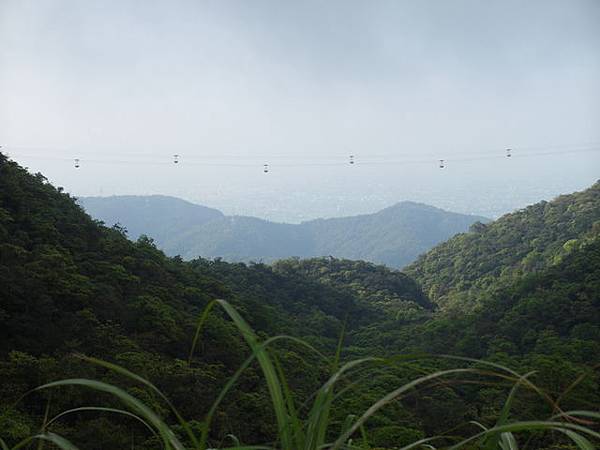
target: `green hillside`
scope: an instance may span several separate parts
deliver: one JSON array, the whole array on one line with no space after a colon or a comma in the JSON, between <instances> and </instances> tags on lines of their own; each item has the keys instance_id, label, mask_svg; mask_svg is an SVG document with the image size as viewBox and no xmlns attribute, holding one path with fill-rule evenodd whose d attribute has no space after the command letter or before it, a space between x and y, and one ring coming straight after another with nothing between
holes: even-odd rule
<instances>
[{"instance_id":1,"label":"green hillside","mask_svg":"<svg viewBox=\"0 0 600 450\"><path fill-rule=\"evenodd\" d=\"M179 254L185 259L193 259L198 257L213 258L221 258L231 262L246 262L259 261L268 263L275 260L292 256L307 257L316 254L311 235L305 230L296 225L272 222L252 217L238 216L227 217L198 226L191 227L179 235L165 242L163 247L168 254L174 255Z\"/></svg>"},{"instance_id":2,"label":"green hillside","mask_svg":"<svg viewBox=\"0 0 600 450\"><path fill-rule=\"evenodd\" d=\"M221 212L215 209L191 203L178 198L158 195L142 196L125 195L123 196L101 197L86 197L76 200L90 213L110 226L118 223L126 229L128 235L135 240L144 235L149 235L158 242L167 242L192 227L223 218L224 216Z\"/></svg>"},{"instance_id":3,"label":"green hillside","mask_svg":"<svg viewBox=\"0 0 600 450\"><path fill-rule=\"evenodd\" d=\"M370 305L386 312L386 317L397 317L400 312L411 311L429 312L433 306L429 300L422 292L416 282L403 273L389 268L362 261L341 260L333 258L321 258L304 260L296 259L280 260L272 266L277 273L292 274L300 274L304 279L317 281L323 285L350 292L364 304Z\"/></svg>"},{"instance_id":4,"label":"green hillside","mask_svg":"<svg viewBox=\"0 0 600 450\"><path fill-rule=\"evenodd\" d=\"M303 224L314 238L315 246L318 250L318 256L332 255L349 259L359 259L387 265L391 267L402 268L433 247L458 233L466 231L470 225L478 221L488 222L486 218L449 212L424 204L405 201L373 214L350 217L310 221Z\"/></svg>"},{"instance_id":5,"label":"green hillside","mask_svg":"<svg viewBox=\"0 0 600 450\"><path fill-rule=\"evenodd\" d=\"M440 245L421 257L413 264L406 268L406 272L420 282L433 301L446 307L468 308L477 304L484 293L526 274L536 273L561 261L563 257L600 233L600 181L586 191L561 196L550 202L544 201L503 217L489 224L475 224L468 233L461 234Z\"/></svg>"},{"instance_id":6,"label":"green hillside","mask_svg":"<svg viewBox=\"0 0 600 450\"><path fill-rule=\"evenodd\" d=\"M533 354L537 358L543 355L563 369L568 361L578 364L594 363L600 361L600 236L596 235L562 257L561 261L537 273L520 277L505 287L498 288L483 299L480 311L473 314L460 317L452 316L437 322L435 327L424 326L422 342L427 344L426 350L433 352L446 351L450 347L454 353L480 357L492 357L496 355L517 360ZM593 400L600 403L600 395ZM594 390L598 395L597 385Z\"/></svg>"}]
</instances>

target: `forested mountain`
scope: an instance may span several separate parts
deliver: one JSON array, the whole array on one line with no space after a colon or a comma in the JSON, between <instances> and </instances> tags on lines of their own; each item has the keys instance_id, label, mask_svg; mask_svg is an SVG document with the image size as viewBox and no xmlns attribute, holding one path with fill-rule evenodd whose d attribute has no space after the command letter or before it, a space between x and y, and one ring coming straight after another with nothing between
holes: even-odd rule
<instances>
[{"instance_id":1,"label":"forested mountain","mask_svg":"<svg viewBox=\"0 0 600 450\"><path fill-rule=\"evenodd\" d=\"M373 214L350 217L310 221L303 224L310 231L320 255L330 255L353 259L360 259L387 265L391 267L401 268L437 244L456 234L467 230L470 225L479 221L488 222L486 218L449 212L427 205L405 201Z\"/></svg>"},{"instance_id":2,"label":"forested mountain","mask_svg":"<svg viewBox=\"0 0 600 450\"><path fill-rule=\"evenodd\" d=\"M583 364L600 362L600 234L596 233L564 255L554 264L537 272L506 279L481 294L479 308L469 312L450 310L438 310L432 320L423 321L411 328L390 328L384 333L385 325L379 323L358 329L356 338L361 347L374 348L381 340L392 344L387 350L394 352L425 351L435 353L448 353L479 358L483 357L512 362L513 367L523 363L530 364L533 358L541 355L566 368L568 362ZM591 390L600 395L597 385ZM369 329L376 330L376 334L368 333Z\"/></svg>"},{"instance_id":3,"label":"forested mountain","mask_svg":"<svg viewBox=\"0 0 600 450\"><path fill-rule=\"evenodd\" d=\"M32 175L0 154L0 380L0 438L12 444L40 429L46 414L50 417L69 408L94 405L121 407L112 397L73 387L25 394L45 382L74 377L93 378L120 385L173 424L176 420L153 391L79 358L80 353L117 363L157 384L197 430L221 389L250 353L237 328L225 315L214 309L204 326L196 353L188 355L200 315L211 299L224 298L234 305L261 337L284 334L299 337L327 355L333 355L343 329L343 358L451 353L503 363L522 373L537 371L532 377L554 404L523 388L511 412L511 420L529 420L550 417L558 410L595 409L600 402L599 374L594 369L600 360L600 241L597 212L600 201L597 184L589 190L526 209L442 244L410 268L409 275L370 263L329 258L283 260L272 266L197 259L189 262L165 256L147 237L131 242L119 228L108 228L91 219L68 195L54 188L40 175ZM480 430L472 421L493 426L512 384L503 382L462 384L459 378L417 390L386 407L367 422L364 431L372 447L400 447L424 436L444 435L465 436ZM277 432L267 388L257 365L251 364L218 410L210 430L210 443L224 448L230 433L249 445L274 441ZM140 424L99 411L79 411L54 422L50 428L86 449L155 449L158 441ZM359 414L388 392L419 375L462 364L437 359L411 359L409 364L377 369L340 391L332 415L332 431L342 428L346 416ZM281 341L271 349L301 406L327 378L331 367L313 352L290 341ZM562 435L528 434L529 448L566 448ZM415 274L431 293L437 269L446 290L430 299L410 275ZM521 266L529 253L519 247L533 245L541 255L539 264L524 270ZM468 284L458 275L461 269L477 270L485 282ZM459 245L468 259L461 263L459 251L448 252ZM452 308L446 308L445 292L452 294Z\"/></svg>"},{"instance_id":4,"label":"forested mountain","mask_svg":"<svg viewBox=\"0 0 600 450\"><path fill-rule=\"evenodd\" d=\"M167 242L188 229L208 222L223 218L223 214L218 210L195 204L173 197L159 195L143 196L127 196L97 197L85 197L77 200L93 217L100 219L110 226L120 224L127 229L128 234L134 241L142 235L149 235L158 242Z\"/></svg>"},{"instance_id":5,"label":"forested mountain","mask_svg":"<svg viewBox=\"0 0 600 450\"><path fill-rule=\"evenodd\" d=\"M275 260L294 256L304 258L327 256L352 259L360 259L399 268L411 262L419 255L439 243L460 232L466 231L470 225L486 218L453 213L419 203L402 202L373 214L331 219L321 219L295 224L276 223L252 217L238 216L225 217L218 211L191 204L175 198L154 196L148 197L102 197L84 198L79 200L89 214L109 225L118 223L125 227L134 240L144 233L156 240L157 246L171 256L180 255L185 259L221 257L229 261L258 261L271 262Z\"/></svg>"},{"instance_id":6,"label":"forested mountain","mask_svg":"<svg viewBox=\"0 0 600 450\"><path fill-rule=\"evenodd\" d=\"M441 305L460 308L476 306L486 291L493 291L497 286L512 282L515 278L531 273L536 273L561 261L563 257L597 236L600 232L600 181L585 191L568 195L563 195L550 202L543 201L519 211L506 215L491 223L474 225L468 233L461 234L436 247L406 269L424 288L431 299Z\"/></svg>"},{"instance_id":7,"label":"forested mountain","mask_svg":"<svg viewBox=\"0 0 600 450\"><path fill-rule=\"evenodd\" d=\"M428 351L441 352L452 348L454 353L480 357L489 357L499 353L504 358L520 359L525 355L545 358L547 364L573 371L575 367L568 367L568 361L580 364L600 362L600 234L596 233L561 257L559 261L543 270L515 278L510 282L487 293L482 299L481 309L473 314L447 317L444 321L438 320L434 329L426 324L422 342L428 342ZM589 393L600 393L597 385L589 387ZM559 378L553 381L559 385Z\"/></svg>"},{"instance_id":8,"label":"forested mountain","mask_svg":"<svg viewBox=\"0 0 600 450\"><path fill-rule=\"evenodd\" d=\"M424 352L483 359L508 366L524 373L535 371L534 379L555 404L555 409L570 410L579 408L597 410L600 403L600 376L598 369L600 362L600 238L597 234L562 257L558 263L537 272L504 280L501 286L490 287L482 296L479 308L473 311L439 311L430 319L397 327L395 321L384 321L365 326L352 332L351 341L356 355L364 355L360 349L392 355ZM459 389L460 393L450 390L432 392L421 406L428 412L420 415L422 426L431 436L439 418L433 419L426 413L435 411L434 416L446 410L447 430L473 419L489 421L495 410L492 405L501 405L506 393L495 384L483 389ZM536 395L527 393L518 397L513 408L513 416L528 420L550 416L547 405L540 404ZM547 440L531 439L528 448L576 448L565 445L552 444Z\"/></svg>"},{"instance_id":9,"label":"forested mountain","mask_svg":"<svg viewBox=\"0 0 600 450\"><path fill-rule=\"evenodd\" d=\"M339 290L346 290L352 292L356 298L368 305L374 306L387 312L387 317L397 317L399 312L431 310L433 305L423 293L417 283L406 275L383 266L379 266L363 261L340 260L333 258L321 258L304 260L294 259L281 260L273 265L274 272L288 274L299 274L309 280L317 281L322 285L334 287Z\"/></svg>"},{"instance_id":10,"label":"forested mountain","mask_svg":"<svg viewBox=\"0 0 600 450\"><path fill-rule=\"evenodd\" d=\"M41 383L67 377L95 377L114 382L114 377L72 355L82 353L116 362L149 378L164 390L186 416L200 421L225 382L245 359L249 351L232 323L216 312L206 325L198 351L188 363L188 355L199 315L211 299L224 298L231 302L261 335L290 334L302 337L324 351L334 349L344 323L348 331L385 318L387 311L360 300L350 291L329 286L292 271L277 271L260 264L249 265L202 260L186 263L177 258L167 258L146 237L131 243L119 228L106 228L93 221L69 196L49 185L41 174L31 175L0 154L0 378L0 438L13 442L32 433L38 425L47 397L43 394L31 394L14 406L20 396ZM246 441L269 441L274 432L268 394L256 368L249 368L236 393L229 396L211 432L216 439L232 432ZM82 414L63 420L57 428L88 448L129 448L131 425L110 417ZM323 368L301 348L285 345L280 355L282 365L294 368L289 380L299 393L309 395L324 375ZM411 300L410 291L415 294L414 302L423 303L423 295L413 281L388 270L379 277L391 297ZM82 404L97 404L97 395L83 393L52 398L51 413ZM133 428L139 448L153 448L143 428ZM153 406L161 407L150 395L141 393ZM373 282L364 291L378 291Z\"/></svg>"}]
</instances>

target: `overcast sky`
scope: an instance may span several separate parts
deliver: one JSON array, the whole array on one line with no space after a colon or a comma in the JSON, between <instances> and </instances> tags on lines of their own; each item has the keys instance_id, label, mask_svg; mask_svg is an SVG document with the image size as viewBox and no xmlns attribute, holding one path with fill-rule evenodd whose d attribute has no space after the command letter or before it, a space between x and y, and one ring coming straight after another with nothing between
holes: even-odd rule
<instances>
[{"instance_id":1,"label":"overcast sky","mask_svg":"<svg viewBox=\"0 0 600 450\"><path fill-rule=\"evenodd\" d=\"M288 220L371 211L406 198L465 212L495 215L546 197L587 186L600 175L600 151L585 152L497 161L458 162L465 153L498 155L511 146L516 156L520 149L575 149L578 145L600 146L600 0L445 1L257 1L132 1L0 0L0 144L18 161L49 176L52 181L77 195L161 193L175 195L232 212ZM310 166L313 162L345 162L350 154L355 155L356 165ZM397 165L385 162L406 157L432 163ZM174 153L182 155L180 165L154 165L149 162L170 162ZM240 163L242 167L200 165L206 160L218 164ZM443 172L435 164L440 157L449 161ZM380 165L360 166L366 160L379 161ZM262 172L264 162L271 165L269 175ZM81 158L79 171L70 161Z\"/></svg>"}]
</instances>

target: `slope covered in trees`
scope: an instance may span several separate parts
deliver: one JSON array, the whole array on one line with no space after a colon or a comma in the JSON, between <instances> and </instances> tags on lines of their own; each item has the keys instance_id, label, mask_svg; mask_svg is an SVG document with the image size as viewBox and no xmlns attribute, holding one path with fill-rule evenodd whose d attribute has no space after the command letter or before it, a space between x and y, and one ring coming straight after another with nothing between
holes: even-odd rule
<instances>
[{"instance_id":1,"label":"slope covered in trees","mask_svg":"<svg viewBox=\"0 0 600 450\"><path fill-rule=\"evenodd\" d=\"M561 261L541 271L520 277L507 286L501 287L484 297L479 311L471 315L451 316L437 322L435 327L424 326L424 342L429 341L428 351L439 352L451 346L456 353L477 357L490 357L500 354L507 358L519 359L527 355L542 355L555 361L558 367L564 367L567 361L582 364L600 361L600 235L596 234L562 257ZM596 397L599 405L600 397Z\"/></svg>"},{"instance_id":2,"label":"slope covered in trees","mask_svg":"<svg viewBox=\"0 0 600 450\"><path fill-rule=\"evenodd\" d=\"M361 350L369 349L368 354L378 353L387 355L410 354L422 352L483 359L510 367L521 373L534 373L532 380L546 392L557 408L565 410L588 409L596 410L600 404L600 376L598 369L600 362L600 240L597 235L562 258L560 262L536 273L517 277L488 293L480 300L480 307L473 311L438 311L431 319L396 327L391 319L353 331L351 340L356 354L362 356ZM447 428L473 420L489 423L504 399L507 391L493 384L486 388L478 389L460 388L456 391L444 390L429 393L423 407L436 416L446 409ZM518 396L512 412L513 419L534 420L551 415L547 405L541 404L533 393L523 393ZM533 439L528 443L533 448L575 448L551 443L548 439ZM426 414L419 415L424 428L430 435L440 421L439 417L433 420ZM442 362L439 367L447 367Z\"/></svg>"},{"instance_id":3,"label":"slope covered in trees","mask_svg":"<svg viewBox=\"0 0 600 450\"><path fill-rule=\"evenodd\" d=\"M110 225L118 223L127 228L134 240L144 233L156 240L158 246L169 255L181 255L185 260L200 257L220 257L230 261L262 261L269 262L294 256L304 258L328 256L350 259L360 259L399 268L411 262L420 254L457 233L465 231L476 221L487 221L480 217L453 213L419 203L402 202L373 214L331 219L321 219L295 224L276 223L252 217L238 216L225 217L218 211L191 204L175 198L154 196L148 197L117 196L101 198L83 198L78 200L92 216Z\"/></svg>"},{"instance_id":4,"label":"slope covered in trees","mask_svg":"<svg viewBox=\"0 0 600 450\"><path fill-rule=\"evenodd\" d=\"M307 222L303 224L314 236L315 246L318 250L317 256L331 255L351 259L360 259L399 268L403 267L434 246L456 234L467 230L470 225L478 221L486 222L489 220L482 217L453 213L420 203L404 201L373 214L342 218L324 219Z\"/></svg>"},{"instance_id":5,"label":"slope covered in trees","mask_svg":"<svg viewBox=\"0 0 600 450\"><path fill-rule=\"evenodd\" d=\"M463 308L475 306L487 291L491 291L523 275L538 272L559 262L563 257L576 249L598 234L600 227L600 181L582 192L561 196L550 202L541 202L503 217L489 224L474 224L468 233L461 234L436 247L406 268L406 272L419 281L433 301L443 306Z\"/></svg>"},{"instance_id":6,"label":"slope covered in trees","mask_svg":"<svg viewBox=\"0 0 600 450\"><path fill-rule=\"evenodd\" d=\"M323 285L350 292L363 303L386 312L386 317L396 317L400 314L417 314L431 311L433 305L423 293L418 285L404 273L363 261L341 260L330 257L304 260L295 259L281 260L274 264L273 269L279 273L287 273L300 274L304 279L316 281Z\"/></svg>"},{"instance_id":7,"label":"slope covered in trees","mask_svg":"<svg viewBox=\"0 0 600 450\"><path fill-rule=\"evenodd\" d=\"M86 197L78 199L79 203L92 215L110 225L119 224L127 229L127 233L132 239L136 240L143 235L149 235L157 242L167 242L188 229L212 221L223 218L223 214L218 210L195 204L173 197L159 195L143 196L123 195L125 196L99 197Z\"/></svg>"}]
</instances>

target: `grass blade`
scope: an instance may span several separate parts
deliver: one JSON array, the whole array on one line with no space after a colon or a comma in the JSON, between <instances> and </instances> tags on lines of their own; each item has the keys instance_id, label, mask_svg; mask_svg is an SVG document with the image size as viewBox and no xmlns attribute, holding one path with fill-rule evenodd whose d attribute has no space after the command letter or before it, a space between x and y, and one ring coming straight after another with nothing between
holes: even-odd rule
<instances>
[{"instance_id":1,"label":"grass blade","mask_svg":"<svg viewBox=\"0 0 600 450\"><path fill-rule=\"evenodd\" d=\"M562 417L588 417L598 419L600 419L600 412L589 411L581 410L575 410L573 411L568 411L557 414L551 417L551 420L556 419Z\"/></svg>"},{"instance_id":2,"label":"grass blade","mask_svg":"<svg viewBox=\"0 0 600 450\"><path fill-rule=\"evenodd\" d=\"M52 433L43 433L33 437L42 441L46 441L50 442L58 447L63 450L79 450L76 446L66 439L56 434Z\"/></svg>"},{"instance_id":3,"label":"grass blade","mask_svg":"<svg viewBox=\"0 0 600 450\"><path fill-rule=\"evenodd\" d=\"M414 380L389 393L371 406L355 423L350 429L340 435L334 444L331 450L336 450L342 447L343 443L362 425L374 414L381 408L395 399L402 394L427 381L435 379L443 376L460 373L476 373L477 371L473 369L449 369L451 370L440 371Z\"/></svg>"},{"instance_id":4,"label":"grass blade","mask_svg":"<svg viewBox=\"0 0 600 450\"><path fill-rule=\"evenodd\" d=\"M338 380L348 371L364 363L382 360L378 358L369 357L348 362L335 372L323 386L319 390L316 397L308 417L307 432L307 442L304 449L308 450L320 448L323 444L324 437L323 428L331 404L333 387ZM356 428L348 435L348 439L355 430Z\"/></svg>"},{"instance_id":5,"label":"grass blade","mask_svg":"<svg viewBox=\"0 0 600 450\"><path fill-rule=\"evenodd\" d=\"M123 390L115 386L106 383L88 379L68 379L44 384L34 390L40 390L63 386L84 386L99 391L108 393L116 397L120 400L127 406L146 419L158 432L167 448L172 447L177 450L185 450L184 447L172 431L162 420L158 415L140 401Z\"/></svg>"},{"instance_id":6,"label":"grass blade","mask_svg":"<svg viewBox=\"0 0 600 450\"><path fill-rule=\"evenodd\" d=\"M509 432L505 432L500 434L500 438L498 443L500 448L503 450L518 450L518 445L516 440L513 434Z\"/></svg>"},{"instance_id":7,"label":"grass blade","mask_svg":"<svg viewBox=\"0 0 600 450\"><path fill-rule=\"evenodd\" d=\"M250 364L255 360L257 355L254 351L244 362L227 382L215 400L206 416L201 439L201 448L205 448L212 419L218 407L227 394ZM312 350L324 358L326 357L308 344L297 338L290 336L283 335L270 338L260 344L264 349L276 341L286 339L300 344Z\"/></svg>"},{"instance_id":8,"label":"grass blade","mask_svg":"<svg viewBox=\"0 0 600 450\"><path fill-rule=\"evenodd\" d=\"M436 437L425 438L414 442L408 445L401 448L399 449L402 450L408 450L419 447L423 446L429 442L440 439L445 438L442 436L434 436ZM427 447L431 448L435 448L430 445L427 445Z\"/></svg>"},{"instance_id":9,"label":"grass blade","mask_svg":"<svg viewBox=\"0 0 600 450\"><path fill-rule=\"evenodd\" d=\"M553 430L562 432L569 431L574 431L589 435L597 439L600 439L600 434L588 428L573 424L561 422L537 421L524 421L495 427L467 438L450 448L449 450L458 449L473 441L491 434L507 432L529 431L536 430Z\"/></svg>"},{"instance_id":10,"label":"grass blade","mask_svg":"<svg viewBox=\"0 0 600 450\"><path fill-rule=\"evenodd\" d=\"M174 414L180 424L183 428L195 447L200 449L200 443L188 424L183 418L172 403L154 384L142 377L118 365L99 359L82 355L77 355L79 358L105 368L119 374L138 382L148 387L162 399L164 400Z\"/></svg>"},{"instance_id":11,"label":"grass blade","mask_svg":"<svg viewBox=\"0 0 600 450\"><path fill-rule=\"evenodd\" d=\"M578 447L579 449L584 450L595 450L595 446L585 437L573 431L569 430L562 430Z\"/></svg>"},{"instance_id":12,"label":"grass blade","mask_svg":"<svg viewBox=\"0 0 600 450\"><path fill-rule=\"evenodd\" d=\"M37 440L47 441L52 443L58 447L63 450L79 450L76 446L66 439L54 433L47 432L45 433L41 433L27 438L22 441L10 449L13 450L17 450L26 446L30 444L32 441Z\"/></svg>"},{"instance_id":13,"label":"grass blade","mask_svg":"<svg viewBox=\"0 0 600 450\"><path fill-rule=\"evenodd\" d=\"M47 429L51 424L60 419L60 418L69 414L84 411L94 411L107 412L124 415L135 419L140 422L156 436L158 436L154 429L144 420L137 415L132 413L125 410L118 409L105 407L96 407L90 406L86 407L80 407L66 410L55 416L45 424Z\"/></svg>"},{"instance_id":14,"label":"grass blade","mask_svg":"<svg viewBox=\"0 0 600 450\"><path fill-rule=\"evenodd\" d=\"M213 301L222 307L232 320L255 355L265 377L272 402L278 426L278 433L284 450L293 450L293 437L289 425L289 418L287 408L282 389L281 382L270 358L265 348L259 344L258 339L252 329L233 307L226 301L218 299Z\"/></svg>"},{"instance_id":15,"label":"grass blade","mask_svg":"<svg viewBox=\"0 0 600 450\"><path fill-rule=\"evenodd\" d=\"M504 404L495 426L498 427L507 423L509 416L511 407L519 387L527 378L536 372L532 371L519 378L512 388ZM517 448L516 442L513 443L515 437L511 435L509 436L505 434L498 434L496 435L489 435L484 443L485 449L488 450L495 450L499 445L507 450L512 450ZM504 442L504 447L500 444Z\"/></svg>"}]
</instances>

